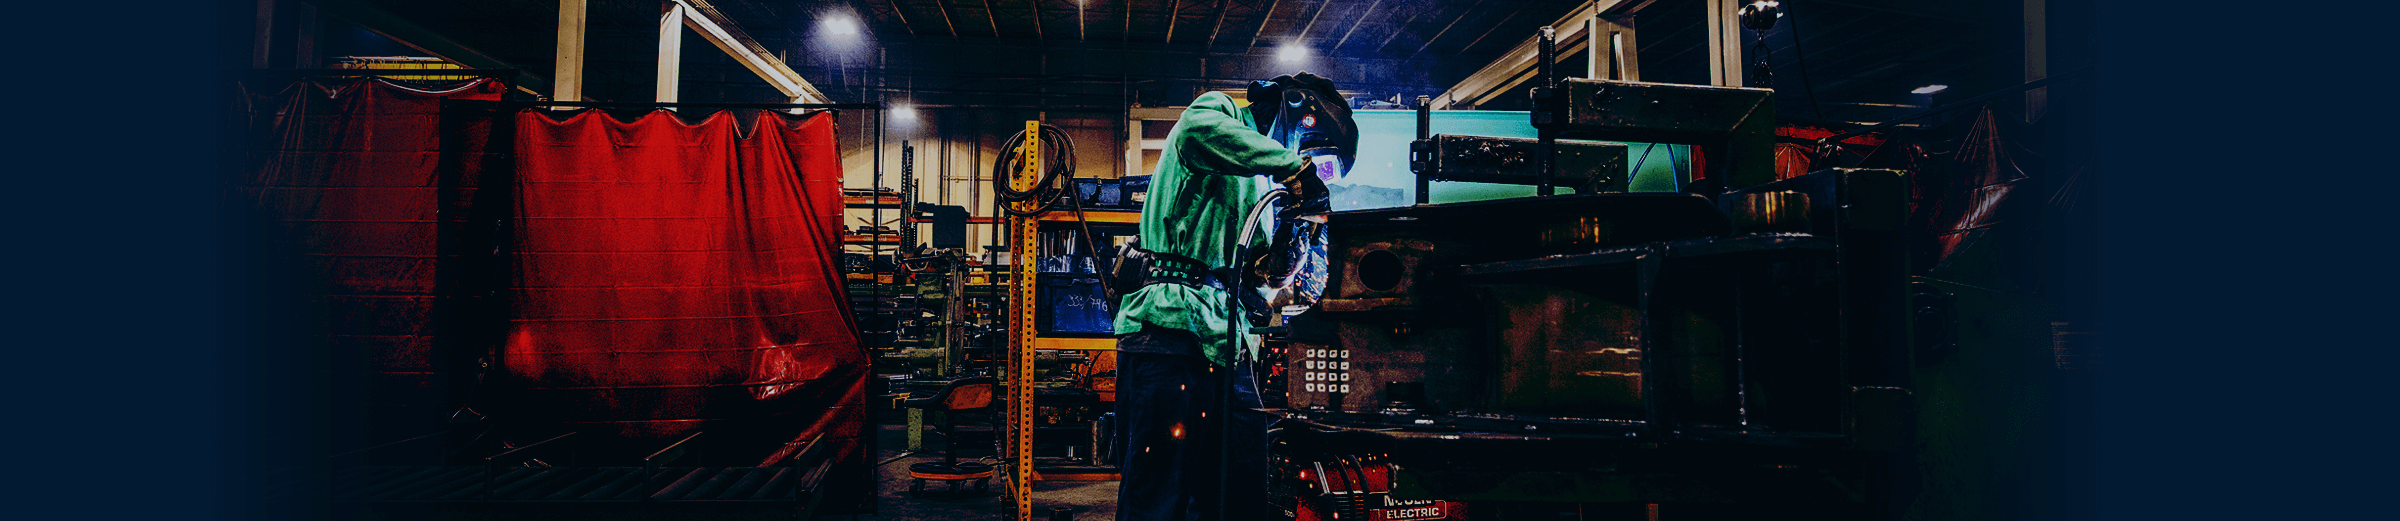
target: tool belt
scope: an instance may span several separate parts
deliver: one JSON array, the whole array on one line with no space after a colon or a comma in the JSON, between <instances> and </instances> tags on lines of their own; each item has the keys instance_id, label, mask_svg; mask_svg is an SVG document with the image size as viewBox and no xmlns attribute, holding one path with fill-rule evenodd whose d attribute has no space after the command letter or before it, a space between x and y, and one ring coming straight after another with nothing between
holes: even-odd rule
<instances>
[{"instance_id":1,"label":"tool belt","mask_svg":"<svg viewBox=\"0 0 2400 521\"><path fill-rule=\"evenodd\" d=\"M1197 288L1217 289L1243 302L1243 313L1255 327L1269 324L1268 304L1258 291L1231 291L1224 281L1233 279L1230 269L1220 272L1207 270L1205 263L1188 257L1138 248L1138 237L1135 243L1128 244L1119 250L1118 259L1109 278L1109 285L1120 295L1130 294L1145 286L1153 284L1179 284Z\"/></svg>"},{"instance_id":2,"label":"tool belt","mask_svg":"<svg viewBox=\"0 0 2400 521\"><path fill-rule=\"evenodd\" d=\"M1206 264L1196 259L1174 254L1147 250L1139 247L1138 241L1121 249L1109 283L1121 294L1129 294L1145 286L1153 284L1177 284L1200 288L1216 289L1222 291L1228 289L1223 277L1207 269Z\"/></svg>"}]
</instances>

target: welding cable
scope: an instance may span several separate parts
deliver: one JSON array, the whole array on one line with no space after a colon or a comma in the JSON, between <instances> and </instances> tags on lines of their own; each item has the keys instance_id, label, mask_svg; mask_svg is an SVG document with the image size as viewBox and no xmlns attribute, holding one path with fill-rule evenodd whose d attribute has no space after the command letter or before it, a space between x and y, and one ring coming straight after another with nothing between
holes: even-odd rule
<instances>
[{"instance_id":1,"label":"welding cable","mask_svg":"<svg viewBox=\"0 0 2400 521\"><path fill-rule=\"evenodd\" d=\"M1681 180L1686 174L1680 158L1676 157L1675 148L1671 145L1667 152L1669 156L1669 165L1674 172L1669 178L1674 181L1677 193L1681 191Z\"/></svg>"},{"instance_id":2,"label":"welding cable","mask_svg":"<svg viewBox=\"0 0 2400 521\"><path fill-rule=\"evenodd\" d=\"M1009 181L1023 165L1023 157L1014 151L1024 143L1025 131L1016 133L1000 147L1004 152L995 161L992 172L996 198L1000 201L1002 209L1011 215L1025 217L1040 215L1049 212L1061 193L1071 191L1076 161L1073 141L1058 127L1047 124L1039 124L1044 170L1039 180L1028 190L1020 191L1011 187ZM1031 210L1018 210L1005 203L1028 201L1036 201Z\"/></svg>"},{"instance_id":3,"label":"welding cable","mask_svg":"<svg viewBox=\"0 0 2400 521\"><path fill-rule=\"evenodd\" d=\"M1206 410L1217 413L1216 459L1221 463L1231 450L1229 431L1233 423L1231 417L1231 396L1234 391L1234 364L1253 363L1245 355L1238 333L1237 321L1246 320L1241 310L1241 300L1234 291L1252 291L1238 282L1241 277L1226 277L1226 335L1228 354L1227 363L1217 375L1219 387ZM1230 245L1233 262L1238 264L1246 256L1257 229L1257 220L1279 200L1292 194L1278 187L1263 195L1236 224L1236 240ZM1226 495L1221 493L1216 496L1210 518L1216 521L1225 521L1224 514L1228 507ZM1216 478L1216 491L1230 490L1231 473L1219 472Z\"/></svg>"},{"instance_id":4,"label":"welding cable","mask_svg":"<svg viewBox=\"0 0 2400 521\"><path fill-rule=\"evenodd\" d=\"M1086 254L1093 259L1095 272L1103 274L1114 273L1114 266L1116 259L1108 259L1106 265L1101 265L1101 252L1097 247L1095 237L1089 225L1081 200L1081 193L1070 197L1076 219L1081 231L1080 236L1085 246ZM1102 284L1103 293L1108 302L1115 303L1119 296L1115 287L1109 284Z\"/></svg>"},{"instance_id":5,"label":"welding cable","mask_svg":"<svg viewBox=\"0 0 2400 521\"><path fill-rule=\"evenodd\" d=\"M1044 123L1039 126L1044 147L1047 170L1042 174L1042 178L1027 191L1015 191L1007 181L1023 165L1021 155L1013 153L1024 141L1025 133L1021 131L1013 135L1001 148L1012 152L1004 154L995 161L994 170L995 195L1003 202L1002 209L1015 216L1028 217L1044 214L1054 209L1060 193L1071 189L1076 165L1075 147L1071 139L1058 127ZM1068 198L1076 215L1086 252L1098 264L1101 253L1085 216L1080 193L1071 193ZM1033 209L1021 211L1009 207L1006 202L1023 201L1032 197L1037 203ZM1104 293L1113 302L1116 296L1115 289L1103 285ZM1095 269L1103 273L1111 271L1096 265ZM1013 174L1008 176L996 175L1003 173ZM1055 181L1059 186L1050 188Z\"/></svg>"},{"instance_id":6,"label":"welding cable","mask_svg":"<svg viewBox=\"0 0 2400 521\"><path fill-rule=\"evenodd\" d=\"M1650 154L1656 143L1648 143L1641 153L1641 157L1637 161L1635 165L1630 169L1628 177L1630 186L1630 179L1639 175Z\"/></svg>"},{"instance_id":7,"label":"welding cable","mask_svg":"<svg viewBox=\"0 0 2400 521\"><path fill-rule=\"evenodd\" d=\"M1344 469L1355 477L1354 486L1357 492L1362 494L1370 492L1367 483L1367 477L1365 471L1366 462L1363 456L1342 456L1339 458L1348 463Z\"/></svg>"}]
</instances>

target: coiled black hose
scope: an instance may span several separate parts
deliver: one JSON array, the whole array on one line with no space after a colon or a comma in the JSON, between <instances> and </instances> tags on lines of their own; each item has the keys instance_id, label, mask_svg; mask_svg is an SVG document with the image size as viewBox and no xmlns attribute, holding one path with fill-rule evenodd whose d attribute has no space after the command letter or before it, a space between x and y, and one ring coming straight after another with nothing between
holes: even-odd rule
<instances>
[{"instance_id":1,"label":"coiled black hose","mask_svg":"<svg viewBox=\"0 0 2400 521\"><path fill-rule=\"evenodd\" d=\"M1014 151L1024 142L1025 132L1020 131L1007 140L1001 148L1004 152L996 160L992 168L994 189L1003 210L1014 216L1027 217L1043 214L1051 210L1062 193L1072 188L1076 162L1073 142L1059 127L1040 123L1042 162L1046 165L1040 179L1029 190L1019 191L1012 188L1009 181L1022 166L1023 158ZM1024 201L1029 199L1037 202L1030 210L1018 210L1008 203Z\"/></svg>"}]
</instances>

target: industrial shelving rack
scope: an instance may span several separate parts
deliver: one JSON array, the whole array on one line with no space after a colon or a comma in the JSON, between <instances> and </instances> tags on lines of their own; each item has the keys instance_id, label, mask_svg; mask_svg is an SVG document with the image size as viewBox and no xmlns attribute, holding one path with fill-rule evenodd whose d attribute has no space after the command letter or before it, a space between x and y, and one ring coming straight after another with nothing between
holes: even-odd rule
<instances>
[{"instance_id":1,"label":"industrial shelving rack","mask_svg":"<svg viewBox=\"0 0 2400 521\"><path fill-rule=\"evenodd\" d=\"M1018 338L1027 338L1022 355L1031 358L1040 350L1076 351L1084 353L1087 362L1103 367L1113 367L1116 345L1114 335L1078 336L1039 333L1038 329L1029 327L1010 332ZM1139 224L1140 211L1084 209L1080 211L1056 211L1030 218L1034 235L1087 228L1095 231L1132 227ZM1077 465L1051 466L1034 465L1030 480L1035 481L1112 481L1122 476L1114 467ZM1041 302L1038 276L1024 278L1022 284L1011 284L1011 299L1028 304L1021 309L1032 309ZM1012 251L1019 270L1030 270L1039 260L1038 251ZM1073 430L1069 428L1044 429L1035 425L1033 417L1013 418L1015 427L1031 432L1042 430ZM1113 390L1095 389L1103 402L1113 401ZM1092 454L1096 460L1100 447L1094 446ZM1027 410L1038 410L1038 403ZM1025 242L1019 241L1013 245L1023 246ZM1029 372L1026 382L1032 382ZM1090 435L1098 437L1094 430Z\"/></svg>"},{"instance_id":2,"label":"industrial shelving rack","mask_svg":"<svg viewBox=\"0 0 2400 521\"><path fill-rule=\"evenodd\" d=\"M903 275L895 270L885 270L883 259L887 252L895 254L901 245L901 237L897 234L886 234L881 228L882 209L900 210L905 206L902 195L886 193L877 188L864 190L845 188L843 200L846 209L874 209L868 233L843 233L844 252L855 246L865 246L869 269L864 280L853 278L853 273L845 272L844 277L854 315L860 322L862 332L879 339L897 335L902 322L896 318L915 310L910 306L902 306L898 303ZM867 330L867 325L884 323L883 319L888 317L893 331ZM870 348L889 347L888 341L866 340Z\"/></svg>"},{"instance_id":3,"label":"industrial shelving rack","mask_svg":"<svg viewBox=\"0 0 2400 521\"><path fill-rule=\"evenodd\" d=\"M1009 316L1007 321L1009 338L1004 362L1006 382L1006 417L1003 448L1005 469L1003 491L1013 510L1012 520L1028 521L1032 519L1031 482L1040 479L1034 468L1033 439L1036 418L1034 369L1036 349L1095 350L1114 350L1114 338L1080 338L1046 337L1038 334L1036 323L1038 301L1036 294L1039 233L1045 224L1083 221L1126 224L1138 223L1139 212L1082 211L1080 219L1076 213L1052 213L1029 216L1010 216L1005 222L1009 252ZM1040 177L1041 134L1039 121L1027 120L1024 140L1014 153L1019 155L1021 167L1010 175L1011 189L1030 192ZM1028 211L1042 203L1030 200L1013 203L1021 211Z\"/></svg>"},{"instance_id":4,"label":"industrial shelving rack","mask_svg":"<svg viewBox=\"0 0 2400 521\"><path fill-rule=\"evenodd\" d=\"M1054 212L1030 218L1033 222L1032 233L1037 234L1072 225L1131 226L1139 224L1140 212L1123 210L1086 210L1078 212ZM1040 334L1033 330L1028 330L1032 349L1105 351L1113 351L1117 343L1112 337L1084 337ZM1038 302L1037 281L1030 278L1015 286L1028 303ZM1039 259L1036 251L1012 249L1012 258L1029 270ZM1026 246L1021 241L1012 246Z\"/></svg>"}]
</instances>

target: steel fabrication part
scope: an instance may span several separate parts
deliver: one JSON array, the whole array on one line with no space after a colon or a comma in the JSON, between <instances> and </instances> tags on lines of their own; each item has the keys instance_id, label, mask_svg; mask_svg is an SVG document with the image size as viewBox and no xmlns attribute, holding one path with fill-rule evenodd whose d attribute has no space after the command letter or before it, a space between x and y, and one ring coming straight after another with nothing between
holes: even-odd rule
<instances>
[{"instance_id":1,"label":"steel fabrication part","mask_svg":"<svg viewBox=\"0 0 2400 521\"><path fill-rule=\"evenodd\" d=\"M1889 188L1897 173L1871 170L1827 170L1718 198L1671 194L1608 194L1544 197L1325 214L1333 244L1330 296L1315 312L1334 332L1329 340L1291 345L1287 396L1301 437L1351 436L1338 445L1387 449L1434 498L1527 500L1530 495L1478 486L1531 471L1546 457L1611 461L1642 454L1657 464L1563 471L1562 479L1591 486L1548 501L1692 500L1665 492L1624 489L1625 476L1679 474L1701 487L1754 500L1789 500L1789 491L1740 485L1756 477L1802 490L1833 490L1856 484L1857 474L1749 476L1743 469L1760 465L1854 470L1866 453L1900 448L1912 406L1905 381L1883 367L1890 358L1906 359L1906 337L1885 338L1877 331L1905 331L1905 308L1881 306L1883 300L1905 301L1896 245L1880 228L1889 209L1905 206L1905 194Z\"/></svg>"},{"instance_id":2,"label":"steel fabrication part","mask_svg":"<svg viewBox=\"0 0 2400 521\"><path fill-rule=\"evenodd\" d=\"M1771 89L1650 83L1614 80L1570 78L1560 81L1547 112L1537 112L1534 121L1536 128L1556 128L1559 138L1699 145L1710 177L1724 176L1728 188L1741 188L1773 181L1774 106Z\"/></svg>"},{"instance_id":3,"label":"steel fabrication part","mask_svg":"<svg viewBox=\"0 0 2400 521\"><path fill-rule=\"evenodd\" d=\"M1445 135L1436 135L1411 142L1410 166L1413 173L1433 181L1454 181L1530 185L1539 184L1541 165L1536 162L1538 139ZM1628 183L1627 146L1621 143L1568 141L1557 143L1555 183L1577 189L1578 193L1625 192Z\"/></svg>"}]
</instances>

